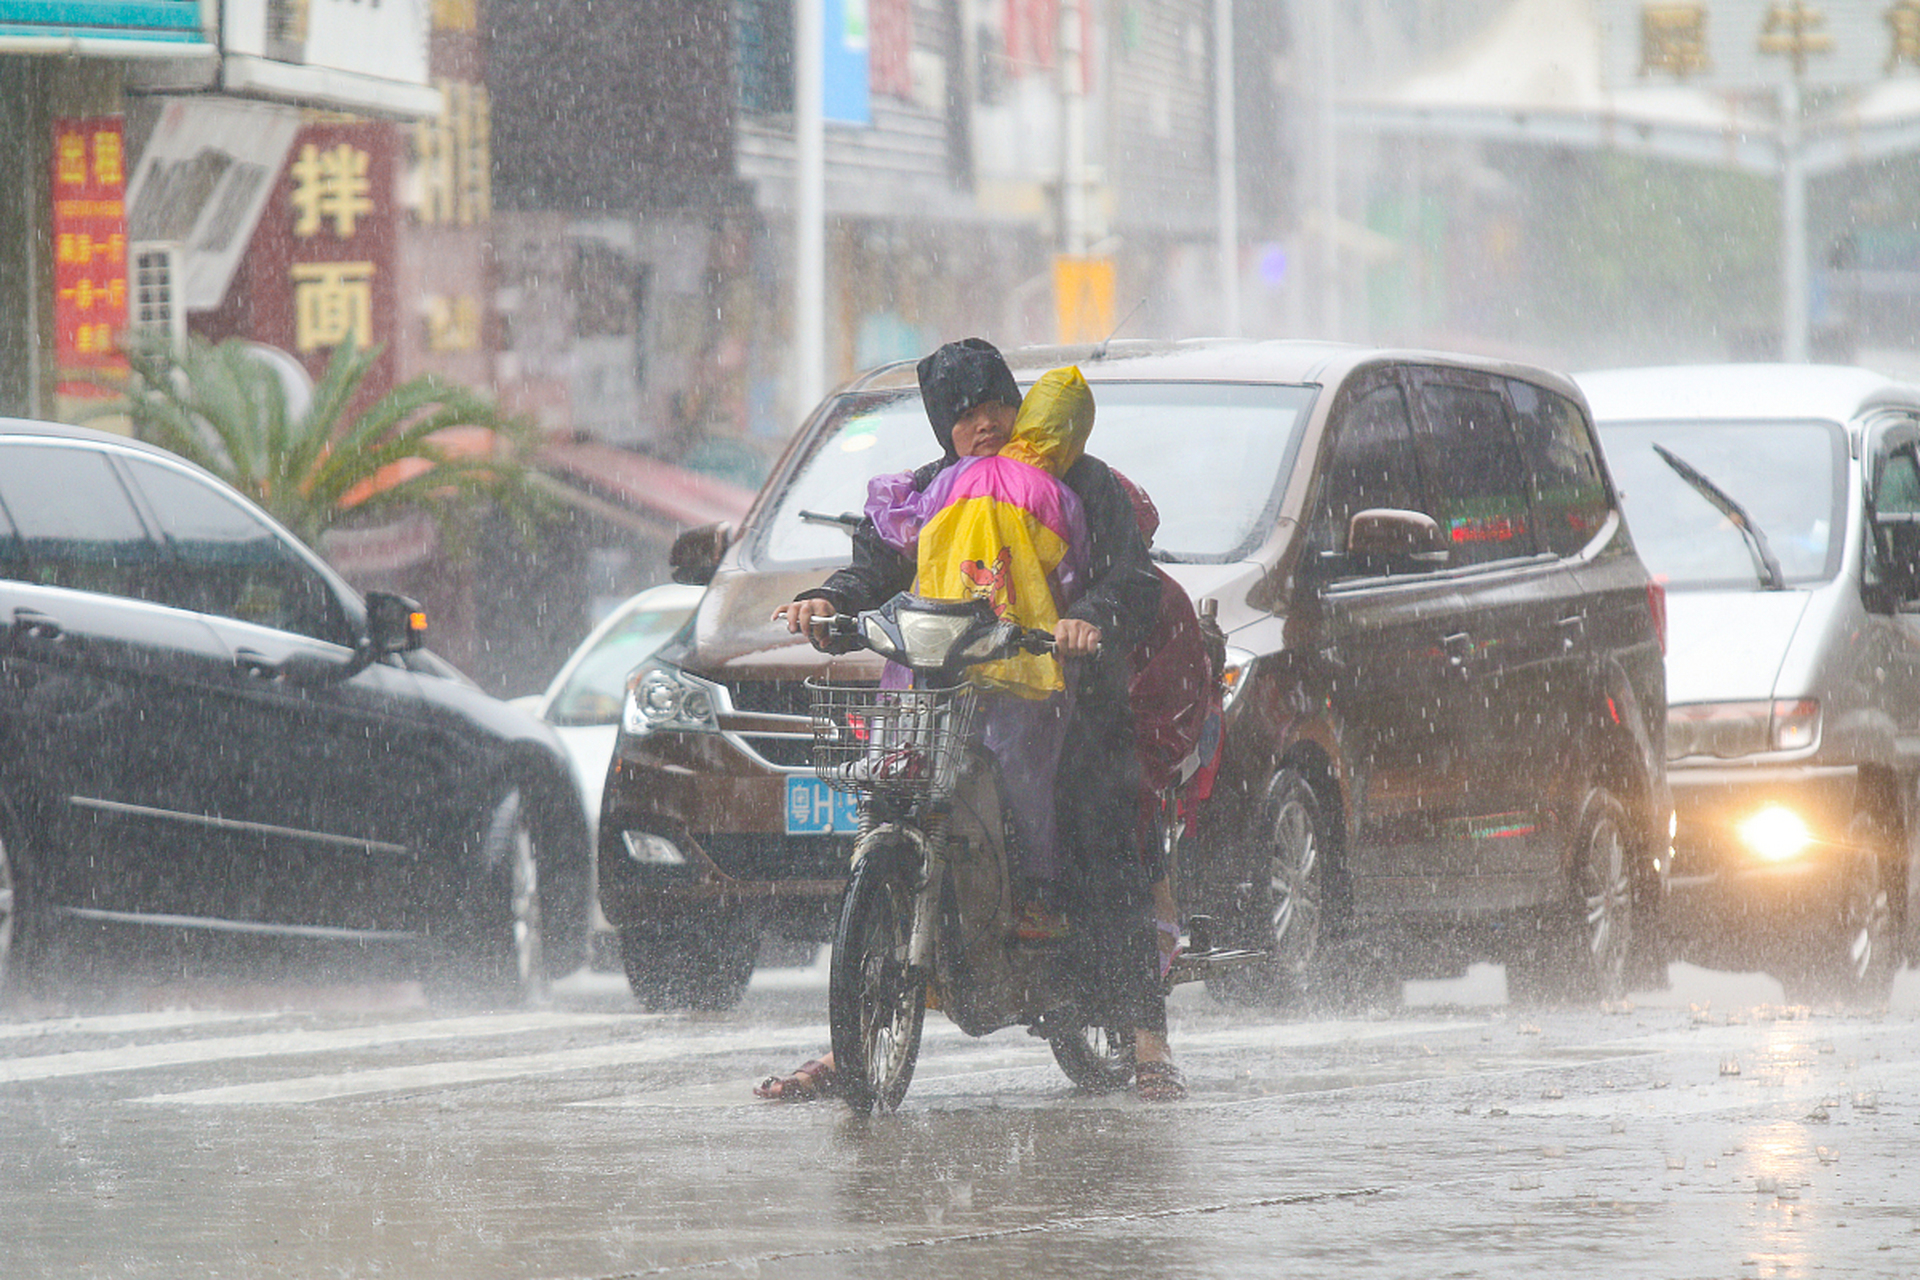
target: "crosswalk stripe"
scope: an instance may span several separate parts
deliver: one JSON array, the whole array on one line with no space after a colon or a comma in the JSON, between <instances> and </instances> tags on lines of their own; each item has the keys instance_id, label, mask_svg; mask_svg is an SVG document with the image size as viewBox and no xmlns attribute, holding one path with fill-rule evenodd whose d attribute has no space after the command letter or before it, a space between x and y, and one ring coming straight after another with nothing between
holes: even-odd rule
<instances>
[{"instance_id":1,"label":"crosswalk stripe","mask_svg":"<svg viewBox=\"0 0 1920 1280\"><path fill-rule=\"evenodd\" d=\"M243 1011L168 1010L159 1012L118 1015L79 1016L15 1023L0 1023L0 1040L50 1037L58 1035L116 1035L185 1028L200 1025L247 1020L262 1021L282 1016L279 1012Z\"/></svg>"},{"instance_id":2,"label":"crosswalk stripe","mask_svg":"<svg viewBox=\"0 0 1920 1280\"><path fill-rule=\"evenodd\" d=\"M454 1018L325 1031L271 1032L247 1036L220 1037L15 1058L0 1058L0 1084L207 1063L235 1059L319 1053L466 1036L493 1036L567 1028L586 1028L616 1024L631 1025L649 1020L647 1015L532 1013Z\"/></svg>"},{"instance_id":3,"label":"crosswalk stripe","mask_svg":"<svg viewBox=\"0 0 1920 1280\"><path fill-rule=\"evenodd\" d=\"M769 1045L768 1031L762 1030L689 1036L681 1034L650 1040L632 1040L573 1049L479 1059L453 1060L146 1096L135 1101L182 1105L298 1104L368 1094L424 1090L535 1075L546 1075L765 1048Z\"/></svg>"}]
</instances>

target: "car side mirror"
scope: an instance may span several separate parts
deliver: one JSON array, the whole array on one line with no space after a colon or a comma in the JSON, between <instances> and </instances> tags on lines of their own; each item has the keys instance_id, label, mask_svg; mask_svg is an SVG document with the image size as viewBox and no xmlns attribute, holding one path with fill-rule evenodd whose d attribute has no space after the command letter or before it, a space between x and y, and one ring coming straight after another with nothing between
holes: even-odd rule
<instances>
[{"instance_id":1,"label":"car side mirror","mask_svg":"<svg viewBox=\"0 0 1920 1280\"><path fill-rule=\"evenodd\" d=\"M425 612L419 603L407 597L384 591L371 591L365 596L369 657L374 659L419 649L422 645L427 625Z\"/></svg>"},{"instance_id":2,"label":"car side mirror","mask_svg":"<svg viewBox=\"0 0 1920 1280\"><path fill-rule=\"evenodd\" d=\"M1385 572L1410 571L1447 565L1449 555L1434 519L1422 512L1387 508L1370 508L1355 513L1348 522L1347 557L1352 564Z\"/></svg>"},{"instance_id":3,"label":"car side mirror","mask_svg":"<svg viewBox=\"0 0 1920 1280\"><path fill-rule=\"evenodd\" d=\"M711 581L732 538L733 528L728 522L720 521L688 529L677 536L668 554L672 578L675 582L692 585L705 585Z\"/></svg>"}]
</instances>

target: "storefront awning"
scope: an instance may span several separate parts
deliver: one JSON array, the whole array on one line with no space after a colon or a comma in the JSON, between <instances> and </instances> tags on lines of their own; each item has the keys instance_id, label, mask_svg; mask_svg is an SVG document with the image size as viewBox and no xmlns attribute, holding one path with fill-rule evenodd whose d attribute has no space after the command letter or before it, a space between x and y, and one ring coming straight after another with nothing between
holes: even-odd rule
<instances>
[{"instance_id":1,"label":"storefront awning","mask_svg":"<svg viewBox=\"0 0 1920 1280\"><path fill-rule=\"evenodd\" d=\"M542 469L568 485L601 500L665 524L685 528L721 521L737 524L743 518L755 495L752 490L613 446L595 442L548 445L538 458Z\"/></svg>"}]
</instances>

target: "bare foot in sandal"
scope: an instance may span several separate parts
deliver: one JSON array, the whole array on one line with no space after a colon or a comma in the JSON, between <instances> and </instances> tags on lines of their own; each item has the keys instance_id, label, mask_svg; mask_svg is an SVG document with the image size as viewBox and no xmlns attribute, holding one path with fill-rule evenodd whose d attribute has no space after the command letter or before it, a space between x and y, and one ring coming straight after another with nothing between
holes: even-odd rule
<instances>
[{"instance_id":1,"label":"bare foot in sandal","mask_svg":"<svg viewBox=\"0 0 1920 1280\"><path fill-rule=\"evenodd\" d=\"M1140 1030L1135 1033L1135 1095L1145 1102L1166 1102L1182 1100L1188 1095L1183 1075L1171 1060L1171 1052L1164 1034Z\"/></svg>"},{"instance_id":2,"label":"bare foot in sandal","mask_svg":"<svg viewBox=\"0 0 1920 1280\"><path fill-rule=\"evenodd\" d=\"M837 1094L837 1078L831 1052L821 1058L807 1061L785 1076L769 1076L754 1088L754 1096L767 1100L793 1102L800 1102L832 1097Z\"/></svg>"}]
</instances>

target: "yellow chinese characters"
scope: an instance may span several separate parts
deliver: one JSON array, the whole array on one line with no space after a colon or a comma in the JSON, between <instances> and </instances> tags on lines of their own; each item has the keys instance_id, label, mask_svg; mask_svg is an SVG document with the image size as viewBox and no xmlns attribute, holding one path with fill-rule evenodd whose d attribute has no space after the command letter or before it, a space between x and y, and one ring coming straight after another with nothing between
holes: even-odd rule
<instances>
[{"instance_id":1,"label":"yellow chinese characters","mask_svg":"<svg viewBox=\"0 0 1920 1280\"><path fill-rule=\"evenodd\" d=\"M289 269L294 286L296 352L303 353L336 346L351 336L359 348L368 348L374 343L372 284L376 266L371 262L296 263Z\"/></svg>"},{"instance_id":2,"label":"yellow chinese characters","mask_svg":"<svg viewBox=\"0 0 1920 1280\"><path fill-rule=\"evenodd\" d=\"M1828 24L1824 9L1798 0L1789 3L1777 3L1769 6L1756 47L1761 53L1784 55L1790 60L1795 76L1805 75L1808 54L1832 52L1834 45L1833 36L1822 29Z\"/></svg>"},{"instance_id":3,"label":"yellow chinese characters","mask_svg":"<svg viewBox=\"0 0 1920 1280\"><path fill-rule=\"evenodd\" d=\"M359 217L373 213L368 153L344 142L324 150L309 142L289 169L295 185L291 199L295 212L294 234L301 238L312 238L330 221L336 239L350 239L355 234Z\"/></svg>"},{"instance_id":4,"label":"yellow chinese characters","mask_svg":"<svg viewBox=\"0 0 1920 1280\"><path fill-rule=\"evenodd\" d=\"M1641 75L1665 74L1683 78L1710 70L1710 61L1707 51L1707 13L1704 4L1644 4L1641 14Z\"/></svg>"},{"instance_id":5,"label":"yellow chinese characters","mask_svg":"<svg viewBox=\"0 0 1920 1280\"><path fill-rule=\"evenodd\" d=\"M419 218L424 224L472 226L491 217L490 157L490 104L485 85L441 79L435 80L447 106L441 117L417 123L414 129L413 148L419 179Z\"/></svg>"},{"instance_id":6,"label":"yellow chinese characters","mask_svg":"<svg viewBox=\"0 0 1920 1280\"><path fill-rule=\"evenodd\" d=\"M1882 16L1889 29L1889 49L1883 71L1890 73L1901 65L1920 66L1920 0L1898 0L1886 9Z\"/></svg>"}]
</instances>

